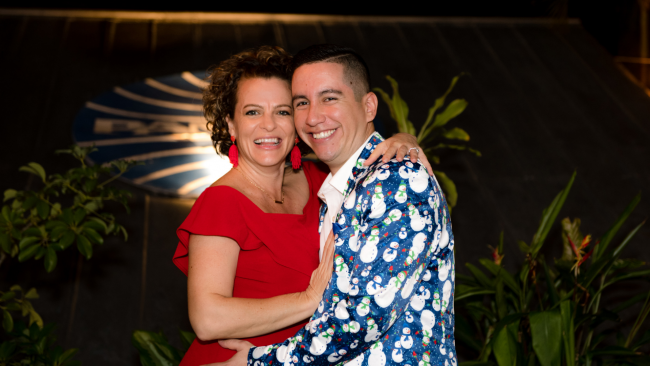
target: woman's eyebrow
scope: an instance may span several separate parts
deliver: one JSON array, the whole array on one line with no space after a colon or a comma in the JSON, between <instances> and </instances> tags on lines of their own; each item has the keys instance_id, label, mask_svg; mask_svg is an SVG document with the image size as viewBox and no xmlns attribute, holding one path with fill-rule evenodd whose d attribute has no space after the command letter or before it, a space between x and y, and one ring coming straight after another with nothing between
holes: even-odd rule
<instances>
[{"instance_id":1,"label":"woman's eyebrow","mask_svg":"<svg viewBox=\"0 0 650 366\"><path fill-rule=\"evenodd\" d=\"M244 106L242 107L244 108L251 107L264 108L260 105L254 104L248 104Z\"/></svg>"}]
</instances>

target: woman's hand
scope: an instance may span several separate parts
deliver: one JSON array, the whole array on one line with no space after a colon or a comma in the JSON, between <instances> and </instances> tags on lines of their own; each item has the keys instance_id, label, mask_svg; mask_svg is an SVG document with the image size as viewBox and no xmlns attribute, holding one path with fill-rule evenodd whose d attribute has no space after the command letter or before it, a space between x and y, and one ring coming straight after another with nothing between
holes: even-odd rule
<instances>
[{"instance_id":1,"label":"woman's hand","mask_svg":"<svg viewBox=\"0 0 650 366\"><path fill-rule=\"evenodd\" d=\"M223 362L207 364L202 366L246 366L248 359L248 355L250 348L254 347L254 345L247 341L236 339L230 339L226 340L220 340L219 343L222 347L233 350L237 352L234 356L227 361Z\"/></svg>"},{"instance_id":2,"label":"woman's hand","mask_svg":"<svg viewBox=\"0 0 650 366\"><path fill-rule=\"evenodd\" d=\"M398 133L393 136L378 144L373 152L363 164L367 166L375 162L379 157L383 155L382 159L382 163L386 163L394 156L400 163L408 153L410 160L414 163L420 160L431 176L433 176L433 170L426 156L418 144L415 136L407 133Z\"/></svg>"},{"instance_id":3,"label":"woman's hand","mask_svg":"<svg viewBox=\"0 0 650 366\"><path fill-rule=\"evenodd\" d=\"M322 298L324 292L331 278L333 270L334 240L333 232L331 231L325 244L320 264L318 268L313 271L308 288L304 292L308 302L312 304L315 311Z\"/></svg>"}]
</instances>

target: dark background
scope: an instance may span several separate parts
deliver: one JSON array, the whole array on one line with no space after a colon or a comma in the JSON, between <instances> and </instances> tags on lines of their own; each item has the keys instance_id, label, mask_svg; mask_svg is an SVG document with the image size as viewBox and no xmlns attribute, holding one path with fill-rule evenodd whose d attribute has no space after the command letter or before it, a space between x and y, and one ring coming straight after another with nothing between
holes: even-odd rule
<instances>
[{"instance_id":1,"label":"dark background","mask_svg":"<svg viewBox=\"0 0 650 366\"><path fill-rule=\"evenodd\" d=\"M611 55L637 55L638 12L635 1L568 2L504 2L452 1L427 4L428 9L405 3L369 7L315 9L304 4L217 5L182 4L184 8L144 7L135 2L97 2L60 8L79 8L175 11L245 11L287 13L434 16L442 18L426 21L376 21L369 18L338 22L189 23L8 16L0 16L0 90L3 119L0 123L0 190L33 188L36 182L17 168L32 160L43 164L49 174L74 166L72 160L52 153L71 144L72 121L85 102L116 86L183 71L204 69L241 50L261 44L280 44L291 52L324 41L354 47L366 58L371 69L373 86L390 88L383 75L392 75L400 84L400 92L411 108L410 118L419 128L435 98L443 93L452 77L466 71L450 98L467 98L470 107L453 122L471 135L470 145L483 153L481 159L465 153L443 154L441 167L458 185L459 201L453 215L458 271L465 272L464 264L489 255L488 245L494 245L501 230L506 236L506 265L513 269L521 257L515 241L531 239L543 209L564 186L575 169L579 175L560 217L582 217L583 231L600 238L637 192L650 188L650 98L620 72ZM0 267L0 284L39 288L42 298L33 303L47 322L56 322L61 345L81 348L78 358L88 365L139 364L129 338L133 329L161 330L178 345L177 329L188 330L185 278L170 262L176 243L175 230L188 212L193 201L154 195L121 182L117 184L133 192L131 215L115 206L114 211L131 235L128 242L113 238L97 249L91 261L81 260L72 249L61 256L55 273L45 275L41 261L19 264L8 261ZM648 227L643 228L622 256L650 260ZM561 246L559 225L550 232L544 255L550 260L559 256ZM650 205L645 198L614 241L648 216ZM462 16L527 18L486 22L449 18ZM389 133L396 131L383 103L378 116ZM612 297L621 298L634 287L621 286ZM50 3L30 2L28 8L53 7ZM624 332L635 309L617 327ZM578 17L583 25L566 23L566 17ZM552 17L551 23L537 23L538 17ZM108 36L113 26L114 38Z\"/></svg>"}]
</instances>

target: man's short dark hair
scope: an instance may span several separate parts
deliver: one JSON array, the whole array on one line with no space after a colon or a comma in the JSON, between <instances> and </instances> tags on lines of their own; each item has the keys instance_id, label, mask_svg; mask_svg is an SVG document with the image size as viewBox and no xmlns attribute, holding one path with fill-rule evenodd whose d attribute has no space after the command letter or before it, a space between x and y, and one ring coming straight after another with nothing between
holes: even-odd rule
<instances>
[{"instance_id":1,"label":"man's short dark hair","mask_svg":"<svg viewBox=\"0 0 650 366\"><path fill-rule=\"evenodd\" d=\"M334 63L341 64L344 68L344 79L350 86L354 92L355 98L358 101L370 91L369 72L368 66L360 55L352 49L331 44L320 44L311 46L298 52L294 57L291 66L292 72L302 65L320 62Z\"/></svg>"}]
</instances>

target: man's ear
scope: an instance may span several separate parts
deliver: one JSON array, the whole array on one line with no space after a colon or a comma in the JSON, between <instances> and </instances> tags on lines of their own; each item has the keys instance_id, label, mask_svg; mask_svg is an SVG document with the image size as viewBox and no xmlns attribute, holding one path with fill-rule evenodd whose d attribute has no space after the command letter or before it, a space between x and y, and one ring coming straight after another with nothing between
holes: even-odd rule
<instances>
[{"instance_id":1,"label":"man's ear","mask_svg":"<svg viewBox=\"0 0 650 366\"><path fill-rule=\"evenodd\" d=\"M374 92L370 92L364 96L363 101L364 109L366 116L366 122L372 122L376 116L377 112L378 104L378 98Z\"/></svg>"}]
</instances>

